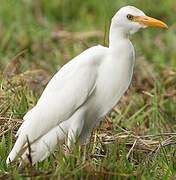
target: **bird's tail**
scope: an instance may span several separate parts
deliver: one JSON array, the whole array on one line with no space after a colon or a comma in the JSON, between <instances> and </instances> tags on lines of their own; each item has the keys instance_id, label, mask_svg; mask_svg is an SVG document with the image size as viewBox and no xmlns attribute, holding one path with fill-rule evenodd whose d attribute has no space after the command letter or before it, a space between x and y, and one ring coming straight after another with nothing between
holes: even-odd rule
<instances>
[{"instance_id":1,"label":"bird's tail","mask_svg":"<svg viewBox=\"0 0 176 180\"><path fill-rule=\"evenodd\" d=\"M8 156L6 160L7 165L8 164L13 161L14 161L17 156L21 154L20 153L27 141L27 139L30 134L31 133L29 133L31 129L29 125L30 119L34 118L32 117L32 113L34 110L34 108L32 109L23 117L24 121L20 127L16 134L16 137L18 137L16 141L14 146Z\"/></svg>"},{"instance_id":2,"label":"bird's tail","mask_svg":"<svg viewBox=\"0 0 176 180\"><path fill-rule=\"evenodd\" d=\"M50 131L33 143L31 144L30 149L31 152L29 152L29 149L26 149L26 150L22 155L21 157L24 163L25 163L29 162L28 155L29 154L30 154L32 162L32 164L34 164L43 160L48 157L51 152L53 152L54 149L58 142L63 143L67 135L69 124L67 121L65 121L54 128L50 130Z\"/></svg>"},{"instance_id":3,"label":"bird's tail","mask_svg":"<svg viewBox=\"0 0 176 180\"><path fill-rule=\"evenodd\" d=\"M31 154L30 155L32 163L33 164L37 163L36 162L44 160L54 149L54 148L57 144L58 140L60 142L64 142L65 137L66 138L69 126L70 125L69 122L65 121L64 122L60 124L41 137L34 141L28 145L29 141L27 135L26 137L23 133L19 133L19 136L12 150L7 158L6 163L8 164L13 161L18 157L20 157L21 158L20 163L22 166L23 162L25 163L29 163L29 156L27 155ZM30 146L30 149L29 151L29 145Z\"/></svg>"},{"instance_id":4,"label":"bird's tail","mask_svg":"<svg viewBox=\"0 0 176 180\"><path fill-rule=\"evenodd\" d=\"M26 140L24 136L19 136L18 139L17 139L15 144L13 148L8 156L6 160L7 165L8 164L13 161L15 160L15 159L18 155L20 151L26 142Z\"/></svg>"}]
</instances>

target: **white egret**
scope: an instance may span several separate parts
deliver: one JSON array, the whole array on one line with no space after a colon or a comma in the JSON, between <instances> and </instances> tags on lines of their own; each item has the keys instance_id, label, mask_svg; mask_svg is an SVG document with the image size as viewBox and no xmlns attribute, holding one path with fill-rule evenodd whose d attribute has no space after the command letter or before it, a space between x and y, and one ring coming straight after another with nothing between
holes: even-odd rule
<instances>
[{"instance_id":1,"label":"white egret","mask_svg":"<svg viewBox=\"0 0 176 180\"><path fill-rule=\"evenodd\" d=\"M153 26L163 28L167 28L167 25L161 21L147 16L140 10L132 6L122 7L113 17L110 28L109 41L109 47L105 47L100 45L89 48L74 58L60 69L49 82L37 103L24 117L24 121L18 131L16 135L18 137L14 146L7 159L7 163L14 161L17 157L21 157L21 160L27 161L27 156L29 152L27 147L30 142L30 154L33 164L46 158L51 153L58 142L67 139L67 144L69 148L75 141L77 136L81 144L85 143L89 140L92 130L118 102L120 98L128 88L132 78L134 62L135 62L133 45L129 39L129 35L137 32L140 28L144 28L148 26Z\"/></svg>"}]
</instances>

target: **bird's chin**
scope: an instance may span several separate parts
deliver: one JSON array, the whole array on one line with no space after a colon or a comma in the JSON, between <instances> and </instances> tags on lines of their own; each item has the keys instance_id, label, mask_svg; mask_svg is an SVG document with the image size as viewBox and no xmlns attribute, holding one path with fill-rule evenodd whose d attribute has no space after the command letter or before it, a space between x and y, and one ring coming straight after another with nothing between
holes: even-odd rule
<instances>
[{"instance_id":1,"label":"bird's chin","mask_svg":"<svg viewBox=\"0 0 176 180\"><path fill-rule=\"evenodd\" d=\"M143 30L144 29L148 27L149 26L143 25L142 26Z\"/></svg>"},{"instance_id":2,"label":"bird's chin","mask_svg":"<svg viewBox=\"0 0 176 180\"><path fill-rule=\"evenodd\" d=\"M137 32L142 28L145 29L143 28L147 28L147 26L145 25L140 25L136 26L129 31L129 34L133 34Z\"/></svg>"},{"instance_id":3,"label":"bird's chin","mask_svg":"<svg viewBox=\"0 0 176 180\"><path fill-rule=\"evenodd\" d=\"M129 32L130 35L134 34L141 28L134 28L136 29L131 29Z\"/></svg>"}]
</instances>

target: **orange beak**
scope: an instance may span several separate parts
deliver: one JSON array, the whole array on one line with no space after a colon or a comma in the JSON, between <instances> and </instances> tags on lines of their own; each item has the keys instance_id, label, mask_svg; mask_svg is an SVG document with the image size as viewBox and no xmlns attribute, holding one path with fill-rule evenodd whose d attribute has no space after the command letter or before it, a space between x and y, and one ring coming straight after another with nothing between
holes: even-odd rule
<instances>
[{"instance_id":1,"label":"orange beak","mask_svg":"<svg viewBox=\"0 0 176 180\"><path fill-rule=\"evenodd\" d=\"M146 26L149 26L163 28L168 28L167 24L166 24L163 22L154 18L147 16L135 16L133 20L134 20L134 21Z\"/></svg>"}]
</instances>

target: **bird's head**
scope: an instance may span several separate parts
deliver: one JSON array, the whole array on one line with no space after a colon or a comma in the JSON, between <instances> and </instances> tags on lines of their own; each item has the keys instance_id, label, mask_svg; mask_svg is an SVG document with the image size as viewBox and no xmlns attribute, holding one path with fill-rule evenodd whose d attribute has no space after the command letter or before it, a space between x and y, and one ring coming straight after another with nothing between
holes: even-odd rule
<instances>
[{"instance_id":1,"label":"bird's head","mask_svg":"<svg viewBox=\"0 0 176 180\"><path fill-rule=\"evenodd\" d=\"M119 9L119 10L114 16L112 19L112 23L117 27L120 27L129 34L132 34L136 32L141 28L145 28L149 26L157 27L162 28L168 28L168 26L163 22L154 18L147 16L140 10L133 6L126 6Z\"/></svg>"}]
</instances>

